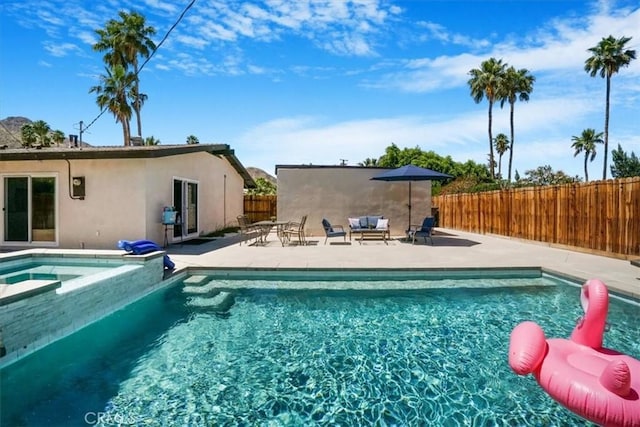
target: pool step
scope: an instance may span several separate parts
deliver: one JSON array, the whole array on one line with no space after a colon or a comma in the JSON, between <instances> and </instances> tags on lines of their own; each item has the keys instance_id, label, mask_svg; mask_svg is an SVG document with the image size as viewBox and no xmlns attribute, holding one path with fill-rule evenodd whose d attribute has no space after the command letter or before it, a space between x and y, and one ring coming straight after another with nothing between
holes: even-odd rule
<instances>
[{"instance_id":1,"label":"pool step","mask_svg":"<svg viewBox=\"0 0 640 427\"><path fill-rule=\"evenodd\" d=\"M213 293L217 294L219 292L219 283L214 280L203 284L193 285L195 284L187 284L185 281L185 285L183 288L183 292L187 294L200 295L208 294Z\"/></svg>"},{"instance_id":2,"label":"pool step","mask_svg":"<svg viewBox=\"0 0 640 427\"><path fill-rule=\"evenodd\" d=\"M232 307L235 302L235 298L233 294L225 291L222 291L213 296L208 297L198 296L191 297L187 299L186 305L193 308L208 309L218 312L226 312Z\"/></svg>"}]
</instances>

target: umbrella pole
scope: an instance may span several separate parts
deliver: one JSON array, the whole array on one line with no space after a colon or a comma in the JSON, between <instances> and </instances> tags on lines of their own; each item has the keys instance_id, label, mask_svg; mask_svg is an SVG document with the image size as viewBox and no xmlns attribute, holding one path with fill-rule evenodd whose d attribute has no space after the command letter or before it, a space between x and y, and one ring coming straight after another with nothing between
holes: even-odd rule
<instances>
[{"instance_id":1,"label":"umbrella pole","mask_svg":"<svg viewBox=\"0 0 640 427\"><path fill-rule=\"evenodd\" d=\"M409 182L409 202L408 206L409 212L409 225L408 223L407 231L409 231L411 227L411 206L412 184L410 180Z\"/></svg>"}]
</instances>

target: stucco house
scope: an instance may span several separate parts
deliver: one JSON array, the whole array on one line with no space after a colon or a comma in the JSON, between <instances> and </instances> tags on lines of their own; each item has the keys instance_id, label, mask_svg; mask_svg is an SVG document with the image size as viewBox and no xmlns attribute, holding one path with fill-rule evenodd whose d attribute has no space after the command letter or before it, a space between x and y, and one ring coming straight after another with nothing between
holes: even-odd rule
<instances>
[{"instance_id":1,"label":"stucco house","mask_svg":"<svg viewBox=\"0 0 640 427\"><path fill-rule=\"evenodd\" d=\"M0 198L3 210L0 220L0 249L38 247L116 249L117 240L149 239L163 244L166 236L169 243L185 240L235 224L237 215L243 214L243 188L256 186L254 181L227 144L194 144L120 147L0 149ZM175 208L179 221L177 225L163 226L163 211L166 206Z\"/></svg>"},{"instance_id":2,"label":"stucco house","mask_svg":"<svg viewBox=\"0 0 640 427\"><path fill-rule=\"evenodd\" d=\"M276 165L277 189L277 204L278 220L299 220L304 215L308 215L305 228L307 235L324 236L324 231L321 224L322 219L326 218L333 224L340 224L348 231L348 218L369 215L382 215L390 220L391 235L403 236L409 224L409 182L390 182L371 180L371 178L389 169L388 168L353 166L293 165ZM411 224L421 224L424 218L431 215L431 181L426 181L412 182L411 199Z\"/></svg>"}]
</instances>

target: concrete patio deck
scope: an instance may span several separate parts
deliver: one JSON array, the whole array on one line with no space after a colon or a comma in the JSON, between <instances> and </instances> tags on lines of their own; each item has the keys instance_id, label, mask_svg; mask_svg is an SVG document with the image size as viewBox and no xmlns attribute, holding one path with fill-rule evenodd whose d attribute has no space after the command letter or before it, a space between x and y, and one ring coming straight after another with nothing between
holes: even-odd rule
<instances>
[{"instance_id":1,"label":"concrete patio deck","mask_svg":"<svg viewBox=\"0 0 640 427\"><path fill-rule=\"evenodd\" d=\"M355 241L345 245L341 239L333 238L325 245L323 236L307 237L311 244L307 246L282 246L274 234L269 236L267 244L263 246L240 245L239 236L232 236L197 245L177 244L168 247L167 252L178 268L190 266L197 267L295 268L303 269L318 268L348 269L353 268L470 268L505 267L539 267L584 281L591 278L599 278L612 290L640 300L640 268L628 261L552 247L543 243L512 239L499 236L475 234L453 230L438 228L433 239L433 245L421 243L413 245L396 238L386 244L381 240L366 240L361 244Z\"/></svg>"}]
</instances>

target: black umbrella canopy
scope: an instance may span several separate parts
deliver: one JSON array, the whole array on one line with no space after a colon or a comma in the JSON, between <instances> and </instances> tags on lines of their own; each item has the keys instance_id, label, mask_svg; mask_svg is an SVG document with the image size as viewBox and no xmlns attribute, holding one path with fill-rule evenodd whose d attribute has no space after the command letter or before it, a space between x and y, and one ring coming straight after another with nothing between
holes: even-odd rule
<instances>
[{"instance_id":1,"label":"black umbrella canopy","mask_svg":"<svg viewBox=\"0 0 640 427\"><path fill-rule=\"evenodd\" d=\"M383 172L371 178L371 180L392 181L392 182L403 181L409 181L409 201L408 205L409 213L409 225L406 230L409 230L411 226L411 181L440 181L453 178L453 176L439 172L433 170L412 165L406 165L401 167Z\"/></svg>"}]
</instances>

